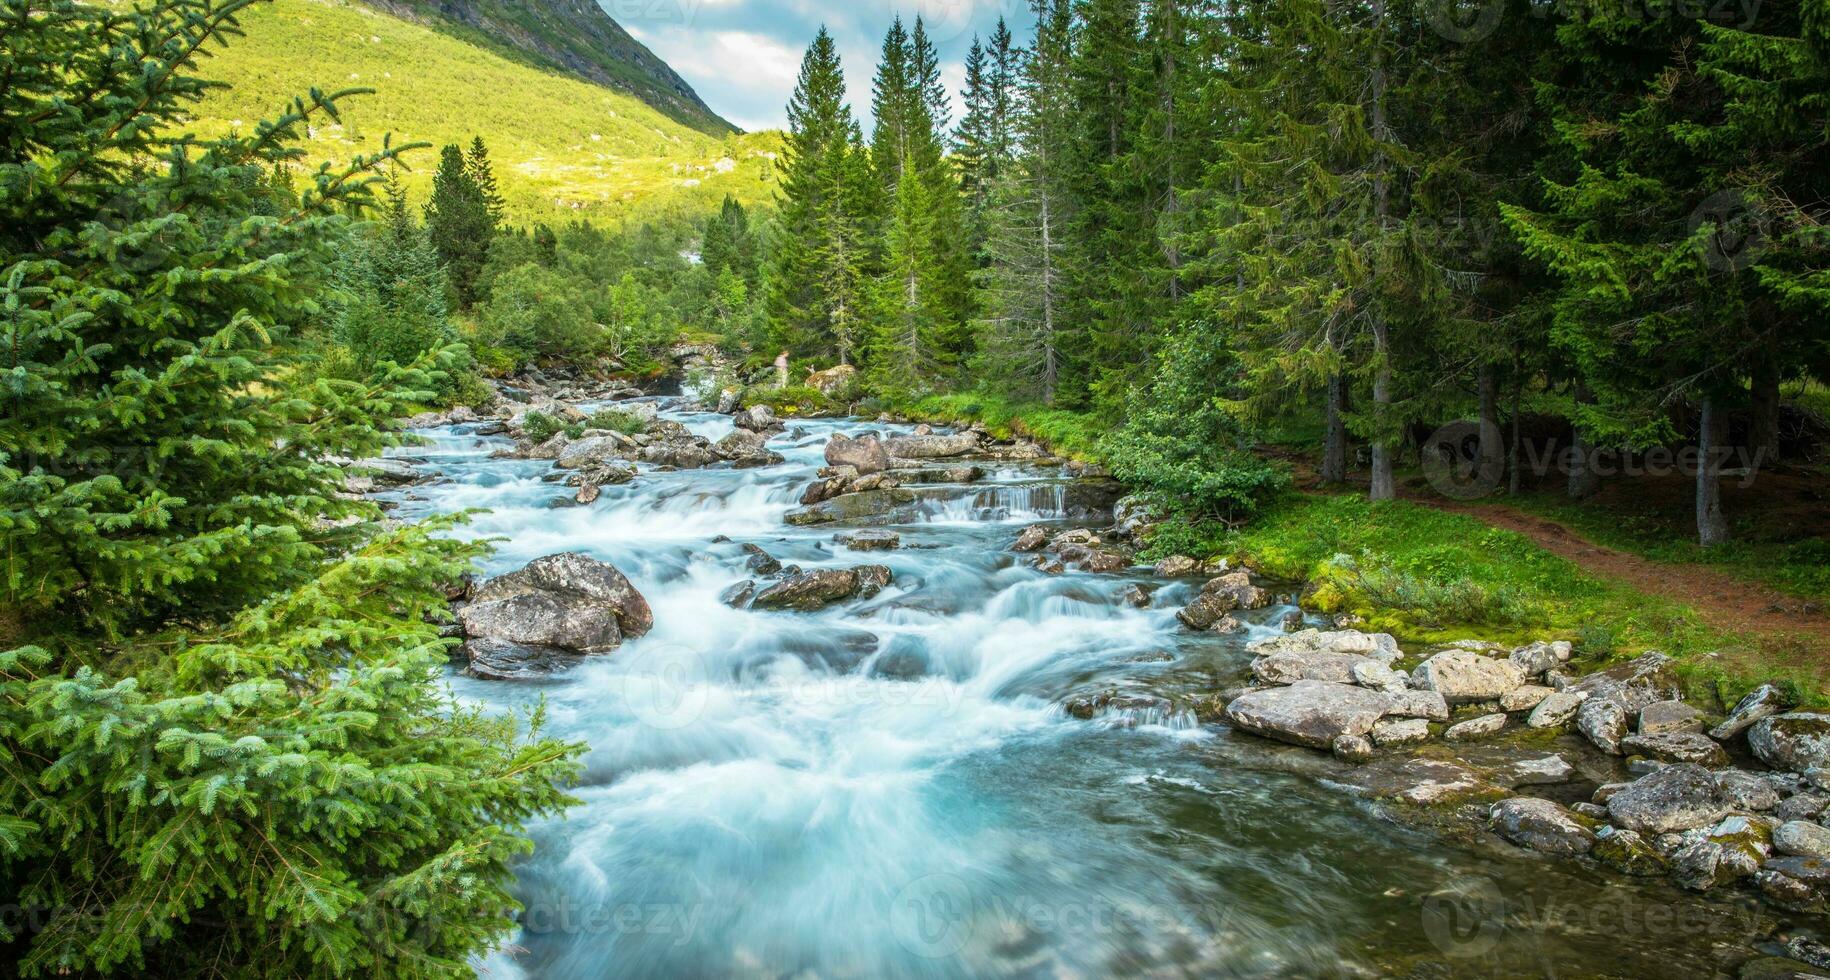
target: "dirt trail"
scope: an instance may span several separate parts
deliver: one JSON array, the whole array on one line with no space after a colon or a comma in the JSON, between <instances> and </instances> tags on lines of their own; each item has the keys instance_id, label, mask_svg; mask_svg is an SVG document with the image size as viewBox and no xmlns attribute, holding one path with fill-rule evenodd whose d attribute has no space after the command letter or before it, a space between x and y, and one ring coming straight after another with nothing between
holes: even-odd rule
<instances>
[{"instance_id":1,"label":"dirt trail","mask_svg":"<svg viewBox=\"0 0 1830 980\"><path fill-rule=\"evenodd\" d=\"M1823 676L1830 663L1830 615L1795 596L1705 566L1662 563L1595 544L1557 522L1495 503L1468 503L1420 495L1407 498L1419 504L1471 516L1489 525L1523 534L1543 548L1601 577L1618 581L1647 594L1669 598L1693 607L1708 624L1728 632L1755 636L1786 653L1805 656L1799 659Z\"/></svg>"}]
</instances>

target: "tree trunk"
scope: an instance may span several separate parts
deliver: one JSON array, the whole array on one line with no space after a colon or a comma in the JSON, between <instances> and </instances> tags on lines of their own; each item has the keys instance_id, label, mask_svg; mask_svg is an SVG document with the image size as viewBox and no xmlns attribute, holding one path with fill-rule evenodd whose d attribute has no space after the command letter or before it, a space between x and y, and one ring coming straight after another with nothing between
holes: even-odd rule
<instances>
[{"instance_id":1,"label":"tree trunk","mask_svg":"<svg viewBox=\"0 0 1830 980\"><path fill-rule=\"evenodd\" d=\"M1375 366L1373 388L1375 431L1371 449L1371 480L1369 497L1375 501L1395 498L1393 463L1389 434L1392 376L1390 357L1389 326L1380 307L1380 301L1375 295L1370 302ZM1373 0L1372 8L1375 24L1375 58L1371 81L1372 110L1371 119L1373 139L1378 143L1384 142L1386 126L1385 88L1386 78L1382 49L1385 9L1384 0ZM1376 226L1375 255L1382 246L1389 216L1389 187L1385 171L1386 160L1382 149L1375 153L1373 183Z\"/></svg>"},{"instance_id":2,"label":"tree trunk","mask_svg":"<svg viewBox=\"0 0 1830 980\"><path fill-rule=\"evenodd\" d=\"M1508 476L1508 491L1510 496L1518 496L1521 488L1521 474L1520 459L1521 453L1522 375L1515 355L1513 385L1511 395L1510 422L1510 436L1507 456Z\"/></svg>"},{"instance_id":3,"label":"tree trunk","mask_svg":"<svg viewBox=\"0 0 1830 980\"><path fill-rule=\"evenodd\" d=\"M1497 402L1498 397L1497 380L1492 366L1483 364L1479 369L1477 381L1479 404L1480 442L1479 447L1481 472L1493 475L1496 482L1504 464L1505 448L1502 442L1502 432L1499 422Z\"/></svg>"},{"instance_id":4,"label":"tree trunk","mask_svg":"<svg viewBox=\"0 0 1830 980\"><path fill-rule=\"evenodd\" d=\"M1572 442L1569 457L1567 492L1570 499L1579 500L1591 496L1600 489L1599 478L1591 465L1594 448L1588 441L1580 424L1572 420ZM1592 397L1586 387L1579 387L1576 396L1578 403L1588 403Z\"/></svg>"},{"instance_id":5,"label":"tree trunk","mask_svg":"<svg viewBox=\"0 0 1830 980\"><path fill-rule=\"evenodd\" d=\"M1770 349L1757 353L1751 379L1751 417L1748 448L1754 464L1761 465L1777 462L1780 457L1779 413L1780 409L1780 373L1776 357Z\"/></svg>"},{"instance_id":6,"label":"tree trunk","mask_svg":"<svg viewBox=\"0 0 1830 980\"><path fill-rule=\"evenodd\" d=\"M1344 419L1346 408L1346 381L1343 375L1337 373L1329 376L1326 383L1327 394L1326 427L1324 438L1324 454L1320 478L1324 484L1337 485L1345 482L1347 474L1347 437Z\"/></svg>"},{"instance_id":7,"label":"tree trunk","mask_svg":"<svg viewBox=\"0 0 1830 980\"><path fill-rule=\"evenodd\" d=\"M1706 548L1725 542L1728 538L1728 526L1722 509L1720 480L1721 458L1725 452L1728 434L1727 418L1713 395L1706 395L1703 399L1699 424L1696 497L1696 515L1699 544Z\"/></svg>"}]
</instances>

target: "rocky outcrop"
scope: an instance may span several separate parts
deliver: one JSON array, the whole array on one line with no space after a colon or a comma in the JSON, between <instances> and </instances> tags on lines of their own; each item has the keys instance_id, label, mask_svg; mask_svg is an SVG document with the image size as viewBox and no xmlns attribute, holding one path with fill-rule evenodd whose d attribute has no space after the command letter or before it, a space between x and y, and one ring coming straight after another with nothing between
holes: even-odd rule
<instances>
[{"instance_id":1,"label":"rocky outcrop","mask_svg":"<svg viewBox=\"0 0 1830 980\"><path fill-rule=\"evenodd\" d=\"M1596 836L1588 823L1554 801L1525 797L1516 797L1496 803L1490 811L1489 825L1500 836L1517 845L1545 853L1572 856L1588 853L1596 843Z\"/></svg>"},{"instance_id":2,"label":"rocky outcrop","mask_svg":"<svg viewBox=\"0 0 1830 980\"><path fill-rule=\"evenodd\" d=\"M884 441L884 447L892 458L907 460L917 460L956 457L976 451L979 447L979 433L969 430L949 435L931 434L892 437Z\"/></svg>"},{"instance_id":3,"label":"rocky outcrop","mask_svg":"<svg viewBox=\"0 0 1830 980\"><path fill-rule=\"evenodd\" d=\"M756 593L750 604L752 608L778 609L806 611L823 607L842 600L873 596L892 580L891 569L881 565L868 565L847 569L815 570L789 576Z\"/></svg>"},{"instance_id":4,"label":"rocky outcrop","mask_svg":"<svg viewBox=\"0 0 1830 980\"><path fill-rule=\"evenodd\" d=\"M1270 738L1312 748L1331 750L1335 739L1343 735L1366 736L1386 712L1389 702L1385 696L1367 689L1345 684L1304 680L1291 685L1250 692L1235 699L1226 707L1225 718L1235 728Z\"/></svg>"},{"instance_id":5,"label":"rocky outcrop","mask_svg":"<svg viewBox=\"0 0 1830 980\"><path fill-rule=\"evenodd\" d=\"M827 442L824 455L827 464L833 467L850 466L858 476L881 472L890 466L890 457L879 437L874 433L868 433L856 438L851 438L836 432Z\"/></svg>"},{"instance_id":6,"label":"rocky outcrop","mask_svg":"<svg viewBox=\"0 0 1830 980\"><path fill-rule=\"evenodd\" d=\"M1813 768L1830 766L1830 714L1811 712L1793 712L1762 718L1747 730L1749 747L1766 764L1775 768L1801 773Z\"/></svg>"},{"instance_id":7,"label":"rocky outcrop","mask_svg":"<svg viewBox=\"0 0 1830 980\"><path fill-rule=\"evenodd\" d=\"M1584 677L1566 689L1571 692L1586 694L1593 700L1611 701L1620 705L1626 715L1635 716L1653 702L1681 699L1681 687L1672 666L1671 658L1662 653L1650 652L1632 661Z\"/></svg>"},{"instance_id":8,"label":"rocky outcrop","mask_svg":"<svg viewBox=\"0 0 1830 980\"><path fill-rule=\"evenodd\" d=\"M860 522L899 523L898 516L909 515L908 506L916 503L917 495L910 490L892 488L846 493L788 513L785 518L788 524L798 526L811 526L839 522Z\"/></svg>"},{"instance_id":9,"label":"rocky outcrop","mask_svg":"<svg viewBox=\"0 0 1830 980\"><path fill-rule=\"evenodd\" d=\"M578 553L562 553L538 559L519 570L487 581L474 590L470 602L458 610L458 617L477 676L507 676L559 662L558 654L594 654L615 649L625 638L642 636L653 627L652 613L645 599L614 566Z\"/></svg>"},{"instance_id":10,"label":"rocky outcrop","mask_svg":"<svg viewBox=\"0 0 1830 980\"><path fill-rule=\"evenodd\" d=\"M1412 675L1413 686L1441 694L1451 705L1493 701L1525 683L1525 674L1516 663L1483 656L1463 650L1450 650L1432 656L1419 665Z\"/></svg>"}]
</instances>

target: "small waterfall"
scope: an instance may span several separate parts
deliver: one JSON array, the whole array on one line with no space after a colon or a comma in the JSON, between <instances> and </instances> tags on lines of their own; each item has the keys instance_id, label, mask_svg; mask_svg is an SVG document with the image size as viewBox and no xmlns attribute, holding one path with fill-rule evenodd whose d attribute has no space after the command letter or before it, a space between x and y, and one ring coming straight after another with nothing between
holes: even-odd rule
<instances>
[{"instance_id":1,"label":"small waterfall","mask_svg":"<svg viewBox=\"0 0 1830 980\"><path fill-rule=\"evenodd\" d=\"M933 523L962 523L975 524L1050 521L1065 517L1066 484L1058 482L979 486L963 493L956 491L924 495L921 511L924 520Z\"/></svg>"}]
</instances>

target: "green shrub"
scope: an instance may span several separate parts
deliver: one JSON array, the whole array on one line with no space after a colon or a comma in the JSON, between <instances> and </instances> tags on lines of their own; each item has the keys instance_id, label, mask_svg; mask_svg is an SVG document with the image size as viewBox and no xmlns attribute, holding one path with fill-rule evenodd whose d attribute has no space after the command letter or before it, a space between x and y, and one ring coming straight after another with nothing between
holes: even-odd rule
<instances>
[{"instance_id":1,"label":"green shrub","mask_svg":"<svg viewBox=\"0 0 1830 980\"><path fill-rule=\"evenodd\" d=\"M555 417L543 412L533 411L527 413L523 420L523 433L526 438L536 443L543 443L565 429L564 425Z\"/></svg>"},{"instance_id":2,"label":"green shrub","mask_svg":"<svg viewBox=\"0 0 1830 980\"><path fill-rule=\"evenodd\" d=\"M589 429L610 430L632 436L646 431L647 423L645 417L629 412L613 409L602 409L593 414L583 427Z\"/></svg>"},{"instance_id":3,"label":"green shrub","mask_svg":"<svg viewBox=\"0 0 1830 980\"><path fill-rule=\"evenodd\" d=\"M833 400L817 389L802 385L791 385L783 388L765 387L754 387L745 391L742 402L746 406L764 405L770 407L777 415L806 417L825 416L841 414L845 407Z\"/></svg>"}]
</instances>

